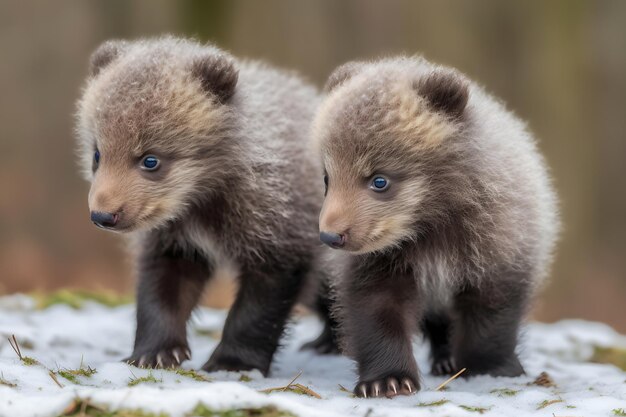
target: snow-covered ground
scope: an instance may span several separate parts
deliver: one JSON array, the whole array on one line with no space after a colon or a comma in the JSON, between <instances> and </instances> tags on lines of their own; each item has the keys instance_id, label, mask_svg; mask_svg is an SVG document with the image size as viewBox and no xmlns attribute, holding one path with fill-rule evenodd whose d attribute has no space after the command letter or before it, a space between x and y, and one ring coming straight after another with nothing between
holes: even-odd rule
<instances>
[{"instance_id":1,"label":"snow-covered ground","mask_svg":"<svg viewBox=\"0 0 626 417\"><path fill-rule=\"evenodd\" d=\"M298 352L299 345L317 336L321 326L314 317L302 317L290 326L284 347L276 357L270 379L255 372L243 376L232 373L200 374L211 381L196 381L193 376L165 370L143 370L121 363L120 359L130 353L133 341L134 307L130 305L110 308L90 302L78 311L62 304L38 311L30 298L20 296L0 297L0 417L80 415L80 408L90 404L102 410L143 410L144 414L128 413L123 416L149 416L161 413L170 417L199 415L206 416L350 416L373 417L394 416L539 416L614 416L626 411L626 373L615 366L588 362L596 346L626 347L626 338L602 324L579 321L565 321L550 325L535 323L525 327L521 355L528 376L517 378L477 377L469 380L455 379L442 391L434 390L446 378L432 377L425 372L422 391L412 396L389 399L356 399L339 387L353 388L356 378L353 363L346 358L337 356L318 356L310 352ZM215 346L225 315L223 311L200 309L189 328L193 359L183 365L187 369L196 369L204 363ZM263 389L287 385L299 372L303 372L296 381L320 395L322 399L291 392L261 393ZM38 364L29 365L18 359L6 338L13 334L17 337L23 355L37 360ZM427 348L416 339L415 354L423 370L427 370ZM541 386L532 383L542 371L547 373L556 386ZM79 375L67 379L58 372L79 369L81 365L87 376ZM260 409L256 411L226 412L234 409Z\"/></svg>"}]
</instances>

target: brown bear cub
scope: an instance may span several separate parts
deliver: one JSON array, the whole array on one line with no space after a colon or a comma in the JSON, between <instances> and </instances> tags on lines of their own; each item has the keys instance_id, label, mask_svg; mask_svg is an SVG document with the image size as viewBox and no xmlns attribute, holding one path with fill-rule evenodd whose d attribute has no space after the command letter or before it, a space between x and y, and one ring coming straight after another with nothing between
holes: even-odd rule
<instances>
[{"instance_id":1,"label":"brown bear cub","mask_svg":"<svg viewBox=\"0 0 626 417\"><path fill-rule=\"evenodd\" d=\"M78 133L84 170L91 183L89 202L92 221L101 228L127 234L135 250L138 277L137 326L134 350L128 361L143 367L173 367L190 357L185 326L201 295L206 282L217 268L228 268L239 276L240 288L225 324L222 340L203 368L208 371L257 369L266 375L288 316L316 262L321 247L317 238L317 217L324 196L317 180L323 173L309 146L308 133L319 100L317 91L293 75L253 62L243 62L216 48L191 41L168 37L134 42L112 41L104 43L92 56L90 74L78 107Z\"/></svg>"},{"instance_id":2,"label":"brown bear cub","mask_svg":"<svg viewBox=\"0 0 626 417\"><path fill-rule=\"evenodd\" d=\"M455 70L431 64L422 58L398 58L352 63L339 67L331 76L327 86L328 94L314 122L314 131L323 155L327 191L320 218L320 239L331 247L345 250L337 254L342 264L337 284L338 312L346 350L358 363L359 380L354 392L363 398L413 393L419 389L419 371L412 352L411 334L421 328L431 345L432 374L441 375L467 368L465 375L517 376L524 372L516 354L519 327L534 293L547 274L558 228L556 200L544 161L525 125L474 83Z\"/></svg>"}]
</instances>

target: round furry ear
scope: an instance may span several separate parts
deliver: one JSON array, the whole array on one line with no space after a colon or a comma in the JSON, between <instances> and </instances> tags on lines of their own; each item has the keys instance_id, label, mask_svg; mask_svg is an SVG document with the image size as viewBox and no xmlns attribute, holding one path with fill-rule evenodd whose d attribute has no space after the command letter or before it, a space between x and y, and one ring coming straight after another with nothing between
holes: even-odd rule
<instances>
[{"instance_id":1,"label":"round furry ear","mask_svg":"<svg viewBox=\"0 0 626 417\"><path fill-rule=\"evenodd\" d=\"M234 61L231 57L223 53L212 53L195 59L192 64L192 74L200 80L203 89L207 92L215 95L221 102L225 102L234 94L236 85L238 80L238 69L236 69Z\"/></svg>"},{"instance_id":2,"label":"round furry ear","mask_svg":"<svg viewBox=\"0 0 626 417\"><path fill-rule=\"evenodd\" d=\"M89 73L91 77L95 76L105 67L118 57L125 46L126 42L117 40L110 40L101 44L91 55L89 66Z\"/></svg>"},{"instance_id":3,"label":"round furry ear","mask_svg":"<svg viewBox=\"0 0 626 417\"><path fill-rule=\"evenodd\" d=\"M343 83L352 77L360 71L364 65L364 62L353 61L341 65L334 70L329 77L324 88L325 92L331 92L334 88Z\"/></svg>"},{"instance_id":4,"label":"round furry ear","mask_svg":"<svg viewBox=\"0 0 626 417\"><path fill-rule=\"evenodd\" d=\"M461 116L468 102L469 96L469 86L467 81L462 75L455 71L447 69L438 69L420 80L417 85L417 90L419 94L425 98L436 111L440 111L455 117Z\"/></svg>"}]
</instances>

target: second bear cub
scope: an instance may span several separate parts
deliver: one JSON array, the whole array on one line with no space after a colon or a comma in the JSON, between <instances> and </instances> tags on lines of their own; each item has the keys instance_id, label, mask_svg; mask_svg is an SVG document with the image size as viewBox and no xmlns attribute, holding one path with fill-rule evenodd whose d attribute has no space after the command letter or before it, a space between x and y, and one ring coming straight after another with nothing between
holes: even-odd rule
<instances>
[{"instance_id":1,"label":"second bear cub","mask_svg":"<svg viewBox=\"0 0 626 417\"><path fill-rule=\"evenodd\" d=\"M346 351L358 362L359 381L354 392L363 398L413 393L419 389L419 375L410 336L421 327L431 344L432 374L448 374L467 367L466 375L518 376L524 372L516 354L519 326L538 284L546 277L558 228L556 200L543 159L536 149L535 141L521 122L475 84L456 71L434 65L421 58L394 58L371 63L349 63L335 70L328 83L329 94L317 115L314 132L322 151L327 192L320 218L320 239L332 247L345 250L337 284L338 306Z\"/></svg>"}]
</instances>

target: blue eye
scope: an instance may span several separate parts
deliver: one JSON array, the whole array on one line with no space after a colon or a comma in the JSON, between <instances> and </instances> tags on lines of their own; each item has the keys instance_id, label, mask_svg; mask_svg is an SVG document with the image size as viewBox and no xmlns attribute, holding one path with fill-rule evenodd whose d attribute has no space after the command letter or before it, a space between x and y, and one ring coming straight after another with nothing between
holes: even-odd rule
<instances>
[{"instance_id":1,"label":"blue eye","mask_svg":"<svg viewBox=\"0 0 626 417\"><path fill-rule=\"evenodd\" d=\"M95 164L99 164L100 158L100 154L99 150L96 150L94 154L94 160Z\"/></svg>"},{"instance_id":2,"label":"blue eye","mask_svg":"<svg viewBox=\"0 0 626 417\"><path fill-rule=\"evenodd\" d=\"M141 168L145 170L152 171L157 169L160 163L160 162L155 156L149 155L145 157L144 157L141 163Z\"/></svg>"},{"instance_id":3,"label":"blue eye","mask_svg":"<svg viewBox=\"0 0 626 417\"><path fill-rule=\"evenodd\" d=\"M375 191L380 192L384 191L388 188L389 184L389 181L385 178L381 176L377 176L372 180L370 188Z\"/></svg>"}]
</instances>

